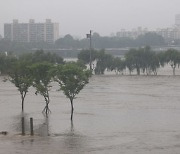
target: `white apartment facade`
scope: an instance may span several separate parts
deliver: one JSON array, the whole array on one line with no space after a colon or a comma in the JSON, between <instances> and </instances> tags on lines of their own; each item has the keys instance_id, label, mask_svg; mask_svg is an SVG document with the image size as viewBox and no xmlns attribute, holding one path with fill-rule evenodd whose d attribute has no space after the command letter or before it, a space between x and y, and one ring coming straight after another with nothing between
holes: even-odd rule
<instances>
[{"instance_id":1,"label":"white apartment facade","mask_svg":"<svg viewBox=\"0 0 180 154\"><path fill-rule=\"evenodd\" d=\"M35 23L35 20L30 18L29 23L19 23L17 19L12 21L14 22L12 23L8 23L4 24L4 38L7 40L18 42L29 42L36 43L41 42L54 43L59 37L59 23L53 23L52 24L51 19L46 19L46 22L44 23Z\"/></svg>"}]
</instances>

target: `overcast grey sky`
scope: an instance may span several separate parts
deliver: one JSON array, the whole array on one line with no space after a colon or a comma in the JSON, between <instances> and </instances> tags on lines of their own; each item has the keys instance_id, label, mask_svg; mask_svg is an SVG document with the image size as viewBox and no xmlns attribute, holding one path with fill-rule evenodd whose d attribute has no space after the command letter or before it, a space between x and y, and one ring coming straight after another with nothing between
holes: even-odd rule
<instances>
[{"instance_id":1,"label":"overcast grey sky","mask_svg":"<svg viewBox=\"0 0 180 154\"><path fill-rule=\"evenodd\" d=\"M45 19L50 18L54 22L59 22L60 26L60 35L71 34L74 36L79 36L83 37L91 29L101 35L109 35L118 31L122 29L128 29L137 28L138 26L145 27L149 29L154 29L159 28L170 27L174 25L174 21L175 15L180 13L180 0L0 0L1 4L0 13L0 34L4 35L3 34L3 27L4 23L10 23L14 19L19 19L19 22L27 22L31 19L35 19L36 22L44 22Z\"/></svg>"}]
</instances>

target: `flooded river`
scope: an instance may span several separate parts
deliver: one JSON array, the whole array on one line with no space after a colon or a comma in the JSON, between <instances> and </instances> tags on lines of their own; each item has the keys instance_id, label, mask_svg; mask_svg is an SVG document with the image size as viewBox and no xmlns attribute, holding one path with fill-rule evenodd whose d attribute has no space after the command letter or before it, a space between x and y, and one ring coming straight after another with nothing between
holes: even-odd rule
<instances>
[{"instance_id":1,"label":"flooded river","mask_svg":"<svg viewBox=\"0 0 180 154\"><path fill-rule=\"evenodd\" d=\"M125 76L109 74L102 76L94 76L90 79L90 83L85 87L77 97L74 102L75 111L74 112L74 120L72 124L70 121L70 101L65 97L61 91L57 91L58 87L54 82L50 95L51 99L50 106L51 113L47 119L41 112L45 105L43 97L34 95L34 89L30 89L25 101L25 111L24 115L26 120L26 135L21 137L21 106L19 93L13 85L8 82L4 82L0 78L0 131L9 131L7 136L0 135L0 154L82 154L86 153L99 154L180 154L180 76L170 76L163 73L158 76ZM35 135L33 137L29 136L29 119L32 116L34 120L34 131Z\"/></svg>"}]
</instances>

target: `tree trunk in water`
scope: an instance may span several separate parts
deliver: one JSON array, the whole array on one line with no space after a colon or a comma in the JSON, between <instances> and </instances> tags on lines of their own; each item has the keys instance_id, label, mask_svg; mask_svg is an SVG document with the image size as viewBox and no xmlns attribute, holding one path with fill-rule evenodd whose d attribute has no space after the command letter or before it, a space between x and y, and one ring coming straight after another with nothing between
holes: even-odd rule
<instances>
[{"instance_id":1,"label":"tree trunk in water","mask_svg":"<svg viewBox=\"0 0 180 154\"><path fill-rule=\"evenodd\" d=\"M50 112L51 112L49 108L49 103L46 102L46 105L44 109L43 108L43 113L44 111L47 116Z\"/></svg>"},{"instance_id":2,"label":"tree trunk in water","mask_svg":"<svg viewBox=\"0 0 180 154\"><path fill-rule=\"evenodd\" d=\"M73 100L69 100L71 101L71 122L73 119L73 113L74 109L73 104Z\"/></svg>"},{"instance_id":3,"label":"tree trunk in water","mask_svg":"<svg viewBox=\"0 0 180 154\"><path fill-rule=\"evenodd\" d=\"M24 111L24 97L22 95L22 111Z\"/></svg>"},{"instance_id":4,"label":"tree trunk in water","mask_svg":"<svg viewBox=\"0 0 180 154\"><path fill-rule=\"evenodd\" d=\"M22 93L24 92L19 92L21 93L22 105L22 111L24 111L24 101L26 96L26 92Z\"/></svg>"},{"instance_id":5,"label":"tree trunk in water","mask_svg":"<svg viewBox=\"0 0 180 154\"><path fill-rule=\"evenodd\" d=\"M49 110L48 104L46 104L46 109L45 110L46 116L48 113L48 108Z\"/></svg>"},{"instance_id":6,"label":"tree trunk in water","mask_svg":"<svg viewBox=\"0 0 180 154\"><path fill-rule=\"evenodd\" d=\"M141 69L137 68L137 75L140 75L140 70Z\"/></svg>"},{"instance_id":7,"label":"tree trunk in water","mask_svg":"<svg viewBox=\"0 0 180 154\"><path fill-rule=\"evenodd\" d=\"M175 67L173 67L173 74L175 77Z\"/></svg>"},{"instance_id":8,"label":"tree trunk in water","mask_svg":"<svg viewBox=\"0 0 180 154\"><path fill-rule=\"evenodd\" d=\"M42 112L46 114L46 117L50 112L51 114L50 108L49 110L49 105L50 101L49 96L47 92L48 97L47 95L47 97L45 96L44 95L46 105L43 110Z\"/></svg>"}]
</instances>

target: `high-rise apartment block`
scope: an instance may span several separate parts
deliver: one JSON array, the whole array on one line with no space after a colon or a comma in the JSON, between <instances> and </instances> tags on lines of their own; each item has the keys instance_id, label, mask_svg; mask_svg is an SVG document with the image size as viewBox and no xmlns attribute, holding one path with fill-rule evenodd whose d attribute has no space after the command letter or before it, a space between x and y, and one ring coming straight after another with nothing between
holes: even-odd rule
<instances>
[{"instance_id":1,"label":"high-rise apartment block","mask_svg":"<svg viewBox=\"0 0 180 154\"><path fill-rule=\"evenodd\" d=\"M18 42L35 42L33 43L41 42L54 43L59 37L59 24L57 23L52 23L50 19L46 19L46 22L44 23L35 23L35 20L30 18L29 23L19 23L18 20L13 20L13 23L8 23L4 24L4 38L7 40Z\"/></svg>"}]
</instances>

